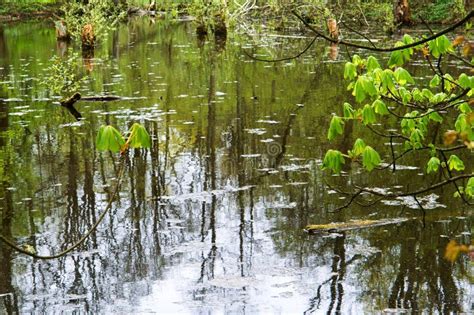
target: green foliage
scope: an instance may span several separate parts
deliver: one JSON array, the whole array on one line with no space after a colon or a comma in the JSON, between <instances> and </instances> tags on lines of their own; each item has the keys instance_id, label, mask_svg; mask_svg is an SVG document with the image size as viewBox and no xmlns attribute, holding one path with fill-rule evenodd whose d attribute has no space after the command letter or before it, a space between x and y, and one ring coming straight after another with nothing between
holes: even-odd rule
<instances>
[{"instance_id":1,"label":"green foliage","mask_svg":"<svg viewBox=\"0 0 474 315\"><path fill-rule=\"evenodd\" d=\"M456 20L465 15L464 0L437 0L433 1L429 1L427 4L424 2L419 3L415 2L413 4L413 11L417 17L418 16L423 17L423 19L432 22L446 22Z\"/></svg>"},{"instance_id":2,"label":"green foliage","mask_svg":"<svg viewBox=\"0 0 474 315\"><path fill-rule=\"evenodd\" d=\"M377 114L382 115L388 115L389 113L389 112L386 105L382 100L378 99L373 102L372 106Z\"/></svg>"},{"instance_id":3,"label":"green foliage","mask_svg":"<svg viewBox=\"0 0 474 315\"><path fill-rule=\"evenodd\" d=\"M354 118L354 112L355 112L351 104L350 104L346 102L346 103L343 104L343 117L347 119L350 118Z\"/></svg>"},{"instance_id":4,"label":"green foliage","mask_svg":"<svg viewBox=\"0 0 474 315\"><path fill-rule=\"evenodd\" d=\"M473 199L474 197L474 177L470 177L468 181L464 190L465 195L469 198Z\"/></svg>"},{"instance_id":5,"label":"green foliage","mask_svg":"<svg viewBox=\"0 0 474 315\"><path fill-rule=\"evenodd\" d=\"M96 138L96 145L97 149L101 151L105 151L109 150L113 152L119 152L125 144L125 140L118 130L112 126L108 125L106 126L104 125L100 127L98 134Z\"/></svg>"},{"instance_id":6,"label":"green foliage","mask_svg":"<svg viewBox=\"0 0 474 315\"><path fill-rule=\"evenodd\" d=\"M407 48L409 49L399 50L393 51L390 56L390 58L388 62L388 66L390 67L401 66L406 62L410 60L412 55L413 55L414 49L412 48ZM406 34L405 34L402 40L403 41L400 41L396 42L395 47L399 47L410 44L414 42L414 40L410 35Z\"/></svg>"},{"instance_id":7,"label":"green foliage","mask_svg":"<svg viewBox=\"0 0 474 315\"><path fill-rule=\"evenodd\" d=\"M369 172L371 171L377 166L381 163L381 159L377 151L376 151L370 146L366 146L363 151L362 154L362 161L363 165Z\"/></svg>"},{"instance_id":8,"label":"green foliage","mask_svg":"<svg viewBox=\"0 0 474 315\"><path fill-rule=\"evenodd\" d=\"M454 51L451 43L448 38L444 35L443 35L429 42L429 48L431 53L435 58L439 58L440 55L450 52Z\"/></svg>"},{"instance_id":9,"label":"green foliage","mask_svg":"<svg viewBox=\"0 0 474 315\"><path fill-rule=\"evenodd\" d=\"M449 159L448 160L448 166L450 170L452 170L461 171L465 169L465 166L462 160L456 155L451 155Z\"/></svg>"},{"instance_id":10,"label":"green foliage","mask_svg":"<svg viewBox=\"0 0 474 315\"><path fill-rule=\"evenodd\" d=\"M345 163L344 157L343 156L341 152L337 150L328 150L325 155L324 159L323 160L323 166L322 164L323 169L329 169L333 172L337 174L341 171L342 167Z\"/></svg>"},{"instance_id":11,"label":"green foliage","mask_svg":"<svg viewBox=\"0 0 474 315\"><path fill-rule=\"evenodd\" d=\"M343 128L344 122L343 122L341 117L335 116L333 116L331 120L330 125L328 131L328 140L333 140L337 135L341 135L343 132Z\"/></svg>"},{"instance_id":12,"label":"green foliage","mask_svg":"<svg viewBox=\"0 0 474 315\"><path fill-rule=\"evenodd\" d=\"M113 0L90 0L86 3L79 1L67 1L61 8L64 14L64 19L66 23L68 31L73 38L80 40L84 26L90 24L93 28L93 34L95 38L99 40L104 39L108 32L114 29L120 20L126 17L127 11L126 6L116 5Z\"/></svg>"},{"instance_id":13,"label":"green foliage","mask_svg":"<svg viewBox=\"0 0 474 315\"><path fill-rule=\"evenodd\" d=\"M151 139L146 129L140 124L134 123L130 129L129 134L127 141L126 141L119 131L112 126L109 125L105 126L106 125L101 126L97 135L96 140L96 145L97 149L101 151L105 151L109 150L113 152L125 151L129 148L147 148L151 147Z\"/></svg>"},{"instance_id":14,"label":"green foliage","mask_svg":"<svg viewBox=\"0 0 474 315\"><path fill-rule=\"evenodd\" d=\"M194 0L188 8L188 13L195 17L195 22L198 26L203 27L207 31L214 28L219 25L226 25L227 21L229 15L228 8L224 3L218 0L212 0L208 1L200 0Z\"/></svg>"},{"instance_id":15,"label":"green foliage","mask_svg":"<svg viewBox=\"0 0 474 315\"><path fill-rule=\"evenodd\" d=\"M376 134L389 138L402 139L403 149L414 154L420 150L430 149L431 155L426 161L420 160L427 173L439 172L441 166L446 167L451 171L464 172L467 168L462 159L462 153L450 155L447 163L442 163L438 155L440 151L463 142L466 149L474 149L474 115L471 108L474 85L474 77L466 72L455 77L448 73L442 73L432 66L433 75L422 83L415 81L410 73L404 65L410 61L417 51L426 57L443 61L445 56L454 52L453 46L446 36L441 36L425 45L392 52L385 69L374 56L370 56L364 59L356 55L344 66L344 78L349 81L348 88L352 93L355 102L351 104L345 102L342 109L342 117L333 116L328 133L328 138L332 139L342 133L344 121L352 120L354 124L371 125L371 130L377 129ZM339 173L346 157L356 160L360 159L367 172L373 171L381 162L381 157L375 148L367 145L364 138L357 138L347 156L334 149L328 151L323 162L323 167ZM396 46L406 45L419 40L405 34L401 42L396 42ZM474 179L470 178L464 193L468 196L474 196ZM445 137L432 137L441 129ZM392 151L387 156L395 156L401 152ZM456 147L458 151L464 147Z\"/></svg>"},{"instance_id":16,"label":"green foliage","mask_svg":"<svg viewBox=\"0 0 474 315\"><path fill-rule=\"evenodd\" d=\"M437 172L441 163L439 159L440 158L435 157L431 157L427 164L427 170L426 168L427 173L436 172Z\"/></svg>"},{"instance_id":17,"label":"green foliage","mask_svg":"<svg viewBox=\"0 0 474 315\"><path fill-rule=\"evenodd\" d=\"M365 143L362 139L358 138L354 143L353 148L349 153L349 156L352 158L356 158L360 156L364 151L365 147L366 149L366 145Z\"/></svg>"},{"instance_id":18,"label":"green foliage","mask_svg":"<svg viewBox=\"0 0 474 315\"><path fill-rule=\"evenodd\" d=\"M362 114L362 120L365 125L372 124L376 122L377 120L373 107L367 104L363 107Z\"/></svg>"},{"instance_id":19,"label":"green foliage","mask_svg":"<svg viewBox=\"0 0 474 315\"><path fill-rule=\"evenodd\" d=\"M83 79L80 75L80 59L79 54L73 53L70 49L68 52L68 57L62 58L54 55L50 60L50 64L46 70L46 76L42 82L51 94L67 97L78 91Z\"/></svg>"},{"instance_id":20,"label":"green foliage","mask_svg":"<svg viewBox=\"0 0 474 315\"><path fill-rule=\"evenodd\" d=\"M130 147L135 148L147 148L151 147L151 139L145 127L140 124L136 123L134 123L131 128L129 138L127 142L129 143Z\"/></svg>"}]
</instances>

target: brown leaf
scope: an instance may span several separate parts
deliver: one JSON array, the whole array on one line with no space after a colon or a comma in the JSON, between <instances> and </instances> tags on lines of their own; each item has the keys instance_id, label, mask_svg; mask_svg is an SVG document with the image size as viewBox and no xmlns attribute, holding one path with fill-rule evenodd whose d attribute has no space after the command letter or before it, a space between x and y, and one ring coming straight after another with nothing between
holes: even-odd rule
<instances>
[{"instance_id":1,"label":"brown leaf","mask_svg":"<svg viewBox=\"0 0 474 315\"><path fill-rule=\"evenodd\" d=\"M471 112L467 114L467 120L466 118L467 123L471 125L474 121L474 112ZM474 99L472 100L470 101L474 101Z\"/></svg>"},{"instance_id":2,"label":"brown leaf","mask_svg":"<svg viewBox=\"0 0 474 315\"><path fill-rule=\"evenodd\" d=\"M456 131L453 130L449 130L444 133L444 138L443 138L445 146L446 145L450 145L454 143L457 140L458 134Z\"/></svg>"},{"instance_id":3,"label":"brown leaf","mask_svg":"<svg viewBox=\"0 0 474 315\"><path fill-rule=\"evenodd\" d=\"M468 253L469 251L469 247L465 245L459 245L455 240L451 240L446 246L444 258L452 263L456 262L455 261L458 257L460 253L465 252L463 253Z\"/></svg>"},{"instance_id":4,"label":"brown leaf","mask_svg":"<svg viewBox=\"0 0 474 315\"><path fill-rule=\"evenodd\" d=\"M468 136L469 138L469 134L466 132L460 132L459 134L458 132L458 137L464 142L465 142L469 141Z\"/></svg>"},{"instance_id":5,"label":"brown leaf","mask_svg":"<svg viewBox=\"0 0 474 315\"><path fill-rule=\"evenodd\" d=\"M470 43L465 43L462 50L462 54L466 57L468 57L470 53L472 48Z\"/></svg>"},{"instance_id":6,"label":"brown leaf","mask_svg":"<svg viewBox=\"0 0 474 315\"><path fill-rule=\"evenodd\" d=\"M464 143L468 149L472 149L470 150L474 149L474 141L465 141Z\"/></svg>"},{"instance_id":7,"label":"brown leaf","mask_svg":"<svg viewBox=\"0 0 474 315\"><path fill-rule=\"evenodd\" d=\"M422 48L422 53L424 57L426 57L430 55L430 52L428 47L426 46Z\"/></svg>"},{"instance_id":8,"label":"brown leaf","mask_svg":"<svg viewBox=\"0 0 474 315\"><path fill-rule=\"evenodd\" d=\"M465 41L465 37L463 35L459 35L453 40L452 45L455 46L456 46L464 42Z\"/></svg>"}]
</instances>

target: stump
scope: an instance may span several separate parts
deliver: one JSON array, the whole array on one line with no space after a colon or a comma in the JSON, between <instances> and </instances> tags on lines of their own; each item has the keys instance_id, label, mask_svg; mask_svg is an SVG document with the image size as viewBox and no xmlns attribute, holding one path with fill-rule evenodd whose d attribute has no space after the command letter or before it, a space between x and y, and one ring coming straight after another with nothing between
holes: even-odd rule
<instances>
[{"instance_id":1,"label":"stump","mask_svg":"<svg viewBox=\"0 0 474 315\"><path fill-rule=\"evenodd\" d=\"M86 24L82 29L81 38L83 50L84 48L88 48L90 49L94 47L95 43L95 38L94 29L92 24Z\"/></svg>"},{"instance_id":2,"label":"stump","mask_svg":"<svg viewBox=\"0 0 474 315\"><path fill-rule=\"evenodd\" d=\"M337 40L339 37L339 32L337 22L335 19L331 18L327 20L327 25L330 37Z\"/></svg>"},{"instance_id":3,"label":"stump","mask_svg":"<svg viewBox=\"0 0 474 315\"><path fill-rule=\"evenodd\" d=\"M70 35L67 29L67 25L66 24L63 20L58 20L60 21L55 21L55 25L56 33L57 40L62 41L66 41L70 40Z\"/></svg>"},{"instance_id":4,"label":"stump","mask_svg":"<svg viewBox=\"0 0 474 315\"><path fill-rule=\"evenodd\" d=\"M411 14L409 5L408 0L398 0L394 11L394 15L396 24L407 25L411 25L412 23L411 18Z\"/></svg>"}]
</instances>

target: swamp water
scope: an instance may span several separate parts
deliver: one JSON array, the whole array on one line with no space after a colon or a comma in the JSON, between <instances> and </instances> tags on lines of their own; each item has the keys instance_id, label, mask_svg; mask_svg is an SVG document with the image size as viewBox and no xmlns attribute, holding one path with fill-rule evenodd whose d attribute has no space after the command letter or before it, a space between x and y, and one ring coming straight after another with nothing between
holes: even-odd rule
<instances>
[{"instance_id":1,"label":"swamp water","mask_svg":"<svg viewBox=\"0 0 474 315\"><path fill-rule=\"evenodd\" d=\"M473 288L469 281L470 265L465 257L452 265L442 258L449 238L470 243L473 212L451 198L452 191L437 191L422 200L428 214L424 223L413 199L388 200L368 208L355 205L338 212L331 211L346 202L346 198L325 186L326 181L343 188L352 182L373 187L389 187L392 192L426 184L419 168L399 166L400 172L374 173L369 177L349 168L339 177L324 175L320 169L322 154L332 145L347 150L361 130L348 125L341 141L328 145L326 132L332 112L340 112L343 102L350 98L342 75L345 56L336 56L337 50L320 41L308 54L298 60L273 64L251 60L243 51L270 59L275 51L287 56L303 48L310 39L276 34L249 37L231 33L226 43L198 42L191 23L170 23L140 19L123 26L96 50L94 59L81 61L86 78L80 92L84 95L113 94L126 98L115 102L77 102L75 107L85 119L79 122L50 96L43 82L52 56L71 54L64 44L56 42L53 28L35 22L0 26L0 233L23 245L33 245L39 254L52 254L74 243L92 226L107 204L119 167L119 155L95 150L94 140L101 124L111 124L125 132L134 121L144 124L154 140L151 149L130 151L118 199L97 232L76 252L52 261L35 260L17 253L0 243L0 313L172 313L305 314L334 313L350 314L424 311L438 313L473 312ZM411 218L401 223L333 234L308 235L302 230L307 224L393 218ZM425 69L415 65L413 72L422 79ZM384 146L383 141L365 135L376 146ZM416 158L406 158L404 165L416 164Z\"/></svg>"}]
</instances>

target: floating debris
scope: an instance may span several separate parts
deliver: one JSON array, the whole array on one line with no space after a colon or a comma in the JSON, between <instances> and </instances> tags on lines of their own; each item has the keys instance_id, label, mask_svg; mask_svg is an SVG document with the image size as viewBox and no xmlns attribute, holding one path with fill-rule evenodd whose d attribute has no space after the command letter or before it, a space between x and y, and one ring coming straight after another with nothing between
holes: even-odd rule
<instances>
[{"instance_id":1,"label":"floating debris","mask_svg":"<svg viewBox=\"0 0 474 315\"><path fill-rule=\"evenodd\" d=\"M339 232L367 228L389 225L404 222L411 220L411 218L391 218L393 219L370 220L353 220L346 222L337 222L325 224L313 225L307 225L304 230L305 231L313 234L322 233Z\"/></svg>"}]
</instances>

